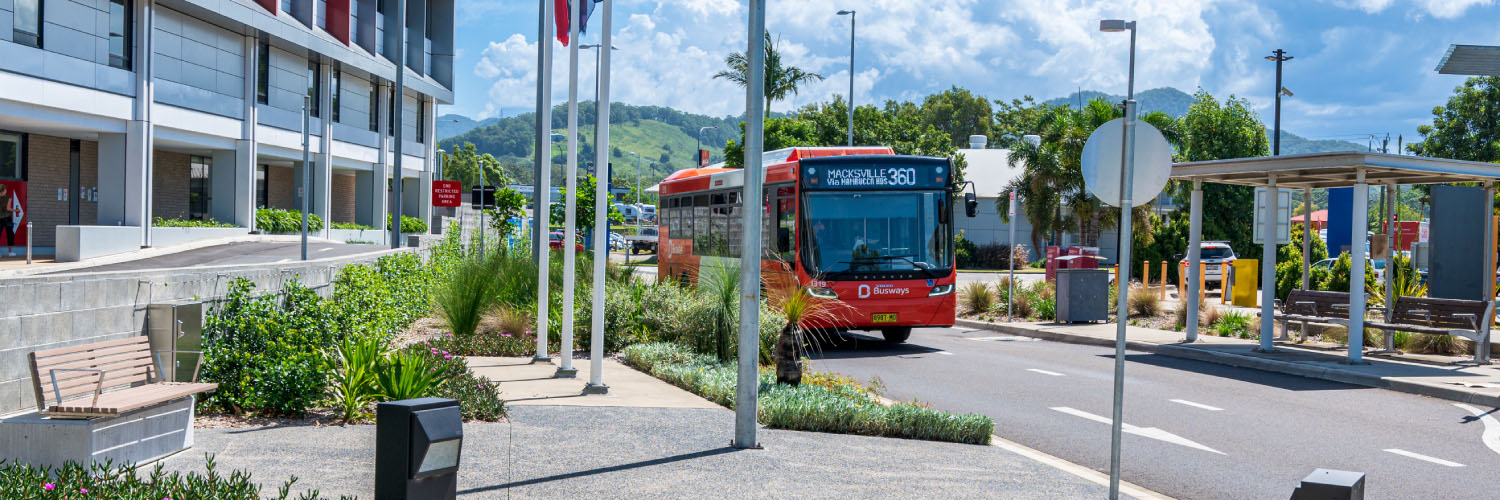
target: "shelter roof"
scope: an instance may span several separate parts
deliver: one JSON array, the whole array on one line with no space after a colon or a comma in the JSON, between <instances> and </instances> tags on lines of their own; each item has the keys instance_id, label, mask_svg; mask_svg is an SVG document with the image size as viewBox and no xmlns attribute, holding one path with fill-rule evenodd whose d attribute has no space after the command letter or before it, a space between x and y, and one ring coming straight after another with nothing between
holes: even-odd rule
<instances>
[{"instance_id":1,"label":"shelter roof","mask_svg":"<svg viewBox=\"0 0 1500 500\"><path fill-rule=\"evenodd\" d=\"M1380 153L1345 151L1179 163L1172 165L1171 174L1173 179L1253 186L1265 186L1271 174L1276 175L1277 186L1283 188L1334 188L1355 186L1358 170L1364 170L1367 184L1397 184L1401 185L1491 181L1500 180L1500 164Z\"/></svg>"}]
</instances>

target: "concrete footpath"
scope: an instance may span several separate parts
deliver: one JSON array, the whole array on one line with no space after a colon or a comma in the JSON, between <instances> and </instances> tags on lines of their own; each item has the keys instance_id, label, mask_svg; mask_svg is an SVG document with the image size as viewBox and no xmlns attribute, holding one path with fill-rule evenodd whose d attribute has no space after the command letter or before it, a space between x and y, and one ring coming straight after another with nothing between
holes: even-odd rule
<instances>
[{"instance_id":1,"label":"concrete footpath","mask_svg":"<svg viewBox=\"0 0 1500 500\"><path fill-rule=\"evenodd\" d=\"M766 429L757 432L763 449L739 450L729 446L734 427L734 413L611 360L604 364L609 396L578 395L587 372L572 380L550 379L554 365L533 365L514 358L470 358L477 373L500 381L503 394L515 396L508 422L466 424L458 496L470 498L1099 498L1107 494L1105 475L1003 440L988 446ZM372 497L375 425L196 429L196 447L162 461L168 470L203 470L204 454L213 454L219 473L245 469L269 492L294 475L299 478L293 493L314 489L324 494ZM1165 498L1127 483L1122 489L1131 498ZM580 358L575 366L587 370L587 361Z\"/></svg>"},{"instance_id":2,"label":"concrete footpath","mask_svg":"<svg viewBox=\"0 0 1500 500\"><path fill-rule=\"evenodd\" d=\"M1365 355L1366 365L1351 365L1340 363L1348 358L1345 348L1277 341L1275 353L1254 352L1259 346L1258 341L1200 334L1198 342L1184 343L1184 333L1129 326L1127 330L1127 348L1137 351L1385 389L1492 407L1500 406L1500 365L1465 365L1440 361L1466 358L1409 355L1395 360L1393 356ZM960 319L956 326L1069 343L1112 346L1116 343L1116 324L997 323Z\"/></svg>"}]
</instances>

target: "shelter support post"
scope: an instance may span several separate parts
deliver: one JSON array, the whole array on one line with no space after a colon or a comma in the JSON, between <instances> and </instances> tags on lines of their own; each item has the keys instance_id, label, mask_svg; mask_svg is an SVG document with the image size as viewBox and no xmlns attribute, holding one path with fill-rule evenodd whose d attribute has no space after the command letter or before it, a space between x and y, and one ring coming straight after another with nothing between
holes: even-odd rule
<instances>
[{"instance_id":1,"label":"shelter support post","mask_svg":"<svg viewBox=\"0 0 1500 500\"><path fill-rule=\"evenodd\" d=\"M1188 257L1187 279L1188 283L1186 293L1180 295L1187 308L1185 331L1186 335L1185 342L1196 342L1198 337L1198 322L1201 290L1203 285L1200 258L1201 233L1202 227L1202 181L1194 178L1190 199L1190 239L1187 251Z\"/></svg>"},{"instance_id":2,"label":"shelter support post","mask_svg":"<svg viewBox=\"0 0 1500 500\"><path fill-rule=\"evenodd\" d=\"M1366 297L1364 279L1366 260L1365 255L1367 243L1366 239L1368 223L1368 187L1365 170L1361 168L1356 171L1356 181L1352 195L1352 213L1350 249L1351 263L1349 285L1348 352L1345 364L1368 364L1363 358L1364 318Z\"/></svg>"},{"instance_id":3,"label":"shelter support post","mask_svg":"<svg viewBox=\"0 0 1500 500\"><path fill-rule=\"evenodd\" d=\"M1386 237L1387 253L1386 257L1384 285L1385 308L1384 321L1388 323L1393 321L1395 302L1396 298L1394 284L1397 270L1394 264L1397 250L1397 242L1394 233L1397 229L1395 213L1395 200L1397 193L1394 184L1387 184L1384 188L1386 205L1384 213L1388 214L1386 220L1380 222L1384 228L1383 233ZM1383 334L1383 347L1376 353L1389 354L1400 354L1394 344L1395 331L1385 330Z\"/></svg>"},{"instance_id":4,"label":"shelter support post","mask_svg":"<svg viewBox=\"0 0 1500 500\"><path fill-rule=\"evenodd\" d=\"M1279 193L1276 186L1276 174L1269 174L1266 191L1264 211L1261 215L1263 245L1261 267L1261 309L1260 342L1259 352L1273 352L1275 327L1274 314L1274 307L1276 287L1275 274L1276 261Z\"/></svg>"},{"instance_id":5,"label":"shelter support post","mask_svg":"<svg viewBox=\"0 0 1500 500\"><path fill-rule=\"evenodd\" d=\"M1312 237L1312 214L1313 208L1311 187L1302 189L1304 202L1303 219L1302 260L1301 290L1310 290L1311 241ZM1307 325L1305 321L1301 325L1300 338L1305 339L1307 335L1306 329Z\"/></svg>"}]
</instances>

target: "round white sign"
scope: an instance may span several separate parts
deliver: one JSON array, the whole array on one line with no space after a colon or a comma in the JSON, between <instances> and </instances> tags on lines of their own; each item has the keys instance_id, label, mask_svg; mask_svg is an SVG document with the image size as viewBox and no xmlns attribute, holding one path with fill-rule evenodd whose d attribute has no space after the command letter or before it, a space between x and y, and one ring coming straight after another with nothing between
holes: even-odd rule
<instances>
[{"instance_id":1,"label":"round white sign","mask_svg":"<svg viewBox=\"0 0 1500 500\"><path fill-rule=\"evenodd\" d=\"M1119 206L1121 197L1121 174L1124 118L1116 118L1099 127L1090 136L1082 153L1081 164L1086 190L1108 205ZM1136 133L1132 190L1130 197L1133 206L1141 205L1156 197L1162 190L1170 177L1172 158L1171 147L1158 129L1146 122L1137 120L1135 126Z\"/></svg>"}]
</instances>

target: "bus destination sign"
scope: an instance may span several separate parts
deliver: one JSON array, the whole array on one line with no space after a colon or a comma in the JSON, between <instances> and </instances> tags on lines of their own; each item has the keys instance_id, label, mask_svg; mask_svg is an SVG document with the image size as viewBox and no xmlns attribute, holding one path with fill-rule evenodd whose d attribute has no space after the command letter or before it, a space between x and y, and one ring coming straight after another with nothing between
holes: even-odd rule
<instances>
[{"instance_id":1,"label":"bus destination sign","mask_svg":"<svg viewBox=\"0 0 1500 500\"><path fill-rule=\"evenodd\" d=\"M946 187L948 175L946 164L902 164L898 163L857 164L806 166L805 178L809 189L942 189Z\"/></svg>"}]
</instances>

